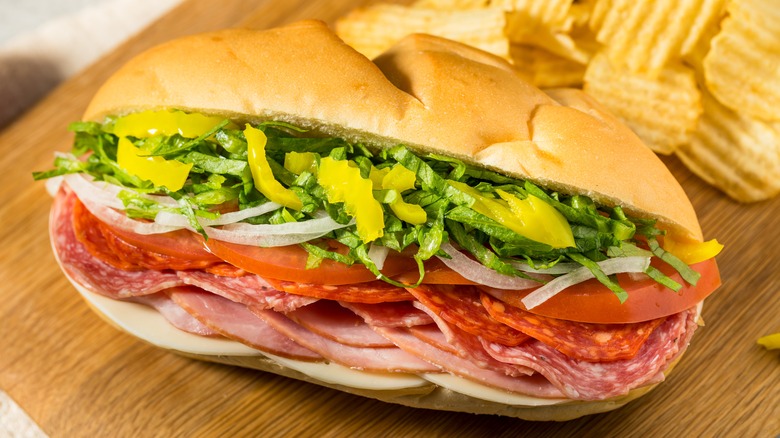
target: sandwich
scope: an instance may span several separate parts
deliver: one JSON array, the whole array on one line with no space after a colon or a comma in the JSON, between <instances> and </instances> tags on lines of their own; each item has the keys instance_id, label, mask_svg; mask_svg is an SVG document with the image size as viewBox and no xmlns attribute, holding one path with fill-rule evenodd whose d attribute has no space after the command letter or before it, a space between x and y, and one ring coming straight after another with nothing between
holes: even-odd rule
<instances>
[{"instance_id":1,"label":"sandwich","mask_svg":"<svg viewBox=\"0 0 780 438\"><path fill-rule=\"evenodd\" d=\"M54 253L65 275L93 308L110 323L147 342L190 357L257 369L388 402L422 408L560 421L615 409L657 387L679 361L701 321L702 301L720 285L717 240L705 240L690 200L663 163L628 129L583 92L569 89L539 90L521 79L506 61L465 45L427 35L410 35L372 61L354 51L319 21L303 21L268 30L231 29L181 38L150 49L123 65L96 93L80 121L69 125L75 136L72 152L56 154L54 168L33 175L46 182L54 198L49 229Z\"/></svg>"}]
</instances>

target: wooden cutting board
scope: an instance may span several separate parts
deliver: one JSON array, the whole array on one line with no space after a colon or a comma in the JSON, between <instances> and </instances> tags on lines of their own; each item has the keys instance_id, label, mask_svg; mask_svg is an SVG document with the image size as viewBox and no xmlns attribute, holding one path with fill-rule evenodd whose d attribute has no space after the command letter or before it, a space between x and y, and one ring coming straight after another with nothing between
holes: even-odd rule
<instances>
[{"instance_id":1,"label":"wooden cutting board","mask_svg":"<svg viewBox=\"0 0 780 438\"><path fill-rule=\"evenodd\" d=\"M698 212L707 238L716 237L727 247L719 258L724 286L707 301L703 315L707 325L700 329L674 374L649 395L616 411L564 423L533 423L507 418L418 410L378 402L263 373L195 361L148 346L109 326L92 313L59 271L50 250L47 233L47 215L50 201L43 184L32 182L31 171L49 168L54 151L68 151L72 137L64 130L70 121L77 120L99 84L132 54L171 37L243 23L261 29L303 18L318 18L330 22L362 2L355 0L326 1L190 0L60 88L0 134L0 243L0 391L5 391L51 436L441 436L774 436L780 433L780 355L755 345L757 337L780 330L780 247L780 200L741 206L703 183L674 159L665 159L690 196Z\"/></svg>"}]
</instances>

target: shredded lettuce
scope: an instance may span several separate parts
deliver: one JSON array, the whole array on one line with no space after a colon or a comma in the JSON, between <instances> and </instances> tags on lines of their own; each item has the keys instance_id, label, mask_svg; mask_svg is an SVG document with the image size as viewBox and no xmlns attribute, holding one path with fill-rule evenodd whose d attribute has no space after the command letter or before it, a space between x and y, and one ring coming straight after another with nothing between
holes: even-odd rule
<instances>
[{"instance_id":1,"label":"shredded lettuce","mask_svg":"<svg viewBox=\"0 0 780 438\"><path fill-rule=\"evenodd\" d=\"M353 219L342 203L330 203L315 174L316 168L292 173L282 165L288 152L308 152L318 166L323 157L349 161L359 170L362 178L398 165L413 172L415 181L412 188L375 190L373 197L381 203L385 226L383 235L372 243L400 252L412 250L419 269L419 283L425 275L424 262L436 255L446 257L441 248L442 243L452 241L485 266L503 274L529 278L514 266L521 262L532 267L550 267L560 263L575 263L586 267L623 302L629 297L616 279L603 273L596 263L609 258L652 254L678 271L686 282L695 285L699 275L683 262L661 248L655 237L663 234L654 221L629 217L620 207L599 206L586 196L565 194L542 188L531 182L513 178L439 154L420 155L403 145L376 151L366 145L311 133L287 123L266 122L256 125L268 139L264 150L274 178L300 198L304 206L298 211L281 209L245 220L253 224L290 222L306 220L323 211L338 223L349 224ZM75 122L68 127L75 135L71 156L63 154L55 158L53 169L32 174L36 180L72 173L86 173L97 179L133 189L121 192L120 197L132 217L153 219L159 211L174 211L185 215L194 229L207 237L196 217L216 217L222 205L245 210L268 200L255 188L247 160L247 142L243 132L226 120L195 139L162 135L130 140L151 155L194 165L182 190L170 192L124 171L116 162L118 138L112 134L112 123ZM500 200L498 189L523 199L532 195L550 205L565 217L572 230L576 247L556 248L527 238L473 209L475 198L450 184L448 180L466 184L486 197ZM306 267L315 268L326 258L348 265L362 263L379 278L400 286L407 286L385 276L368 256L369 244L360 239L353 224L301 245L310 254ZM391 204L399 201L417 205L425 211L425 222L413 224L403 221L392 211ZM682 287L653 266L645 272L657 282L675 291ZM178 207L163 206L133 193L167 194L177 200ZM322 239L335 239L350 250L344 254L327 250Z\"/></svg>"}]
</instances>

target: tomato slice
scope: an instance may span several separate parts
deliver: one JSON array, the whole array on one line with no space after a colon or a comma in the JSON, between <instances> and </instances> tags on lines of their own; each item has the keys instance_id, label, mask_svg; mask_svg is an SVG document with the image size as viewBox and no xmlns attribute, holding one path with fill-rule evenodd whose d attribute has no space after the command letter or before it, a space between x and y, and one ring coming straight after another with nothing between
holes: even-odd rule
<instances>
[{"instance_id":1,"label":"tomato slice","mask_svg":"<svg viewBox=\"0 0 780 438\"><path fill-rule=\"evenodd\" d=\"M700 273L701 277L695 286L685 283L672 267L654 260L656 267L674 280L683 285L682 289L677 293L657 283L649 278L633 279L627 274L618 274L618 281L628 294L628 298L622 305L614 294L595 279L584 282L564 290L535 308L528 310L520 301L532 291L511 291L480 287L484 291L506 303L539 315L574 321L594 323L629 323L646 321L671 315L692 307L703 300L721 285L720 273L714 258L691 265L691 268Z\"/></svg>"},{"instance_id":2,"label":"tomato slice","mask_svg":"<svg viewBox=\"0 0 780 438\"><path fill-rule=\"evenodd\" d=\"M364 266L356 263L350 266L328 259L323 260L319 267L311 269L306 269L306 263L309 252L297 245L278 247L256 247L231 243L210 239L203 243L211 253L231 264L247 271L266 278L304 283L338 285L366 282L376 280L376 276ZM392 254L387 257L382 271L386 276L391 276L417 269L416 264L409 256Z\"/></svg>"}]
</instances>

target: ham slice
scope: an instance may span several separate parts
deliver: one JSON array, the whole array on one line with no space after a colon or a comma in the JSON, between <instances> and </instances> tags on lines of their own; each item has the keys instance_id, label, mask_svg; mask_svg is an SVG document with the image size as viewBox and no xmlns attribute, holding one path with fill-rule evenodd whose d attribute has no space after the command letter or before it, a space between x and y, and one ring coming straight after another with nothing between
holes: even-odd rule
<instances>
[{"instance_id":1,"label":"ham slice","mask_svg":"<svg viewBox=\"0 0 780 438\"><path fill-rule=\"evenodd\" d=\"M424 312L414 307L411 301L404 301L400 302L394 302L370 304L360 303L340 302L340 304L353 312L363 318L366 323L372 326L383 327L411 327L422 325L432 324L433 320Z\"/></svg>"},{"instance_id":2,"label":"ham slice","mask_svg":"<svg viewBox=\"0 0 780 438\"><path fill-rule=\"evenodd\" d=\"M273 311L253 308L253 312L281 333L298 343L320 354L327 359L345 366L355 369L369 371L400 372L416 373L425 372L439 372L439 368L397 347L387 348L378 348L356 347L345 345L319 335L297 324L286 316Z\"/></svg>"},{"instance_id":3,"label":"ham slice","mask_svg":"<svg viewBox=\"0 0 780 438\"><path fill-rule=\"evenodd\" d=\"M292 341L275 330L241 304L211 293L206 292L194 287L175 288L168 291L173 301L184 309L202 323L228 338L232 339L259 350L287 358L310 361L323 360L320 355Z\"/></svg>"},{"instance_id":4,"label":"ham slice","mask_svg":"<svg viewBox=\"0 0 780 438\"><path fill-rule=\"evenodd\" d=\"M497 360L529 367L543 375L564 394L570 398L582 400L595 400L627 394L632 389L663 380L663 371L686 347L697 326L695 320L697 312L693 309L668 317L649 337L636 356L630 359L596 363L574 359L539 341L535 341L515 347L510 347L487 341L483 341L486 350Z\"/></svg>"},{"instance_id":5,"label":"ham slice","mask_svg":"<svg viewBox=\"0 0 780 438\"><path fill-rule=\"evenodd\" d=\"M97 259L77 240L72 224L73 209L76 198L74 193L62 185L59 194L55 197L53 207L50 214L50 233L54 250L63 269L69 277L91 291L115 299L151 294L184 284L174 272L160 271L127 271L116 268Z\"/></svg>"},{"instance_id":6,"label":"ham slice","mask_svg":"<svg viewBox=\"0 0 780 438\"><path fill-rule=\"evenodd\" d=\"M395 347L392 343L372 330L370 326L364 322L362 318L335 302L326 300L321 300L316 303L287 313L288 317L300 325L319 335L342 344L359 347Z\"/></svg>"},{"instance_id":7,"label":"ham slice","mask_svg":"<svg viewBox=\"0 0 780 438\"><path fill-rule=\"evenodd\" d=\"M178 275L183 283L195 286L223 297L235 302L250 306L254 306L286 313L315 302L317 298L296 295L277 290L262 278L257 275L251 274L235 277L228 277L220 276L207 272L195 270L189 271L179 271Z\"/></svg>"},{"instance_id":8,"label":"ham slice","mask_svg":"<svg viewBox=\"0 0 780 438\"><path fill-rule=\"evenodd\" d=\"M173 301L167 293L167 291L133 297L127 299L127 300L155 308L170 324L177 328L186 332L203 336L219 336L220 334L216 331L203 324L184 309Z\"/></svg>"},{"instance_id":9,"label":"ham slice","mask_svg":"<svg viewBox=\"0 0 780 438\"><path fill-rule=\"evenodd\" d=\"M417 338L407 329L380 327L376 327L375 330L406 351L429 362L436 364L449 373L489 386L509 391L542 398L557 398L562 397L562 393L539 374L532 376L512 377L498 371L481 368L470 361L437 348Z\"/></svg>"}]
</instances>

